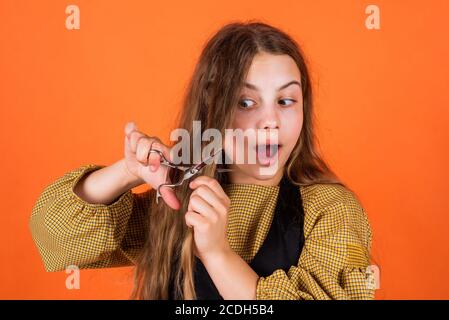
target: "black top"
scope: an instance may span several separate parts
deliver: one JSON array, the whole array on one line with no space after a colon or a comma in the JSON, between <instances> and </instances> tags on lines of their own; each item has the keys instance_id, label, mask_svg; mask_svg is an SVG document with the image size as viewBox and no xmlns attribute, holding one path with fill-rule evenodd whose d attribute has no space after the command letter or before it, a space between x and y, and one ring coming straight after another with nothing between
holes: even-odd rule
<instances>
[{"instance_id":1,"label":"black top","mask_svg":"<svg viewBox=\"0 0 449 320\"><path fill-rule=\"evenodd\" d=\"M292 184L285 174L280 183L280 187L275 210L272 222L266 238L262 245L249 265L259 276L264 277L268 276L278 269L283 269L286 273L291 266L297 265L298 260L304 244L304 213L301 196L298 187ZM223 300L209 275L206 269L199 258L195 257L194 276L195 289L198 300ZM174 292L170 292L172 300Z\"/></svg>"}]
</instances>

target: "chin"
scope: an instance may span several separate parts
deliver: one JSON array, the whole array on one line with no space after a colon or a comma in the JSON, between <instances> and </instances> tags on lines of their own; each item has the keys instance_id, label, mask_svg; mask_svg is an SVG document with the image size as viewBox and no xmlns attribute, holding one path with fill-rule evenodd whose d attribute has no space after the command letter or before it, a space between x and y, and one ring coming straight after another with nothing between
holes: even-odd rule
<instances>
[{"instance_id":1,"label":"chin","mask_svg":"<svg viewBox=\"0 0 449 320\"><path fill-rule=\"evenodd\" d=\"M283 166L282 166L278 164L278 165L269 166L257 165L254 171L254 175L259 179L262 180L267 180L271 179L283 171Z\"/></svg>"}]
</instances>

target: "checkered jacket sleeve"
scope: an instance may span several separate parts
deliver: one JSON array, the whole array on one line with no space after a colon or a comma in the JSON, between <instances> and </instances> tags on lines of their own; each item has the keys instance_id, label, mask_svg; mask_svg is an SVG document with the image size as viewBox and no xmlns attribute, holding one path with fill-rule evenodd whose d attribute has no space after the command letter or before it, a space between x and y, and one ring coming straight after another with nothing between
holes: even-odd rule
<instances>
[{"instance_id":1,"label":"checkered jacket sleeve","mask_svg":"<svg viewBox=\"0 0 449 320\"><path fill-rule=\"evenodd\" d=\"M70 265L77 265L80 269L87 268L101 268L133 265L137 255L144 242L145 227L147 223L148 210L150 202L151 190L137 194L129 190L109 205L88 203L80 198L74 193L73 188L78 181L87 173L105 166L90 164L80 167L63 175L45 188L34 205L29 223L30 230L34 241L42 258L46 271L58 271L63 270Z\"/></svg>"},{"instance_id":2,"label":"checkered jacket sleeve","mask_svg":"<svg viewBox=\"0 0 449 320\"><path fill-rule=\"evenodd\" d=\"M341 300L357 300L374 299L373 275L369 268L372 231L364 210L351 191L341 186L330 187L322 185L318 185L308 189L313 189L311 193L319 195L310 202L308 193L304 194L308 200L304 204L306 211L304 229L305 243L297 265L291 266L287 272L281 269L276 270L268 276L259 278L257 285L257 299L308 300Z\"/></svg>"}]
</instances>

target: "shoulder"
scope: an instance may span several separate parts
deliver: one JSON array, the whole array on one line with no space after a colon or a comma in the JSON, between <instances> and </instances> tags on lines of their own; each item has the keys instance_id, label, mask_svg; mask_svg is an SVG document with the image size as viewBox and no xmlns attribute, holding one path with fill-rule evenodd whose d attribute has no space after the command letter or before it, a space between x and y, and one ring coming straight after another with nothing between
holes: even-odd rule
<instances>
[{"instance_id":1,"label":"shoulder","mask_svg":"<svg viewBox=\"0 0 449 320\"><path fill-rule=\"evenodd\" d=\"M357 196L349 189L339 184L315 184L307 186L301 186L300 189L303 201L303 205L305 216L305 235L315 235L321 237L327 234L343 233L348 236L351 233L351 237L345 239L353 241L364 242L367 246L371 236L371 228L365 211Z\"/></svg>"},{"instance_id":2,"label":"shoulder","mask_svg":"<svg viewBox=\"0 0 449 320\"><path fill-rule=\"evenodd\" d=\"M305 186L300 187L302 198L304 203L309 206L316 210L338 203L352 203L356 202L359 203L354 193L347 188L339 184L326 184L321 183Z\"/></svg>"}]
</instances>

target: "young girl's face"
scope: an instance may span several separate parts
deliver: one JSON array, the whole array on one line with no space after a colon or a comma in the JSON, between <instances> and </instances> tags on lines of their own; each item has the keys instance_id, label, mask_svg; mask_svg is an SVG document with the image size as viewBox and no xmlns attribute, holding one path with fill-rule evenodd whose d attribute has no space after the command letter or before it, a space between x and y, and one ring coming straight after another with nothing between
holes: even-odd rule
<instances>
[{"instance_id":1,"label":"young girl's face","mask_svg":"<svg viewBox=\"0 0 449 320\"><path fill-rule=\"evenodd\" d=\"M257 139L255 145L245 139L244 145L238 145L238 139L234 139L232 163L228 166L234 170L229 173L230 183L238 183L268 185L277 185L281 180L284 167L300 135L303 122L303 102L301 77L300 72L294 60L289 55L276 55L265 53L261 53L255 56L246 79L245 87L241 93L238 105L232 123L232 129L253 130L267 130L262 132L267 134L263 140ZM248 151L250 147L260 150L256 145L266 144L275 131L271 129L277 129L278 148L277 159L277 164L268 163L269 159L264 159L260 153L256 152L256 163L248 163ZM243 164L236 160L237 149L245 155L245 160ZM259 169L276 168L269 174ZM225 142L226 155L230 155L229 144Z\"/></svg>"}]
</instances>

